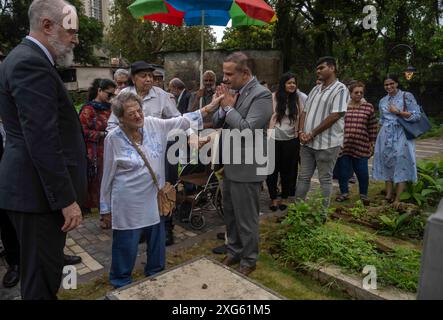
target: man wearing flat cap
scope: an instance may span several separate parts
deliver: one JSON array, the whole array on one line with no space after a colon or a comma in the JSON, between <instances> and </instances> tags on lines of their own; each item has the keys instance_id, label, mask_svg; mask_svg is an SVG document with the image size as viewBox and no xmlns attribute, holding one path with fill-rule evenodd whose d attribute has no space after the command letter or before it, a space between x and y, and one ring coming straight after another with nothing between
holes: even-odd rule
<instances>
[{"instance_id":1,"label":"man wearing flat cap","mask_svg":"<svg viewBox=\"0 0 443 320\"><path fill-rule=\"evenodd\" d=\"M158 87L154 86L153 75L154 67L144 61L137 61L131 64L130 69L131 78L129 87L125 88L120 92L131 92L138 95L142 99L144 116L151 116L164 119L181 116L180 112L176 108L175 98L170 94ZM109 131L118 125L118 119L112 114L108 121L108 126L107 130Z\"/></svg>"}]
</instances>

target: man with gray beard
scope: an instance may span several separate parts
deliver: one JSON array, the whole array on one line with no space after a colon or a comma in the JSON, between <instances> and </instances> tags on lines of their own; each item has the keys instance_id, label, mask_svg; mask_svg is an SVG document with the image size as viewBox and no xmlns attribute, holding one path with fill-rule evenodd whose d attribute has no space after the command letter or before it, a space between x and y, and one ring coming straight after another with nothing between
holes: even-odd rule
<instances>
[{"instance_id":1,"label":"man with gray beard","mask_svg":"<svg viewBox=\"0 0 443 320\"><path fill-rule=\"evenodd\" d=\"M56 295L62 279L64 260L63 250L67 232L74 229L80 224L82 217L80 208L86 196L86 150L79 119L62 81L55 68L55 63L65 66L72 64L74 47L77 43L78 18L75 8L64 0L34 0L30 6L28 13L30 25L29 35L16 47L9 54L0 66L0 116L3 120L6 137L6 144L0 168L0 208L7 213L17 232L20 248L20 264L21 294L23 299L57 299Z\"/></svg>"}]
</instances>

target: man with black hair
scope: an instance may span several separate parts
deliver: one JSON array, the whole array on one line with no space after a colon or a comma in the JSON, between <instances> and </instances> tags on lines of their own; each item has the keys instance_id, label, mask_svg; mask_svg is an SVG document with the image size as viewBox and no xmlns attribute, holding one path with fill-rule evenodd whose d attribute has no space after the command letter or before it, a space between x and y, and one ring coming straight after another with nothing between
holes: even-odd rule
<instances>
[{"instance_id":1,"label":"man with black hair","mask_svg":"<svg viewBox=\"0 0 443 320\"><path fill-rule=\"evenodd\" d=\"M299 174L296 192L296 199L305 199L306 195L310 188L310 182L315 170L317 168L325 207L329 206L331 191L332 193L332 181L333 169L343 142L344 134L344 116L346 111L349 98L349 92L346 86L337 79L337 65L334 57L327 56L319 59L317 63L316 71L318 79L321 83L314 87L309 94L303 111L300 117L300 129L299 133L300 141L302 145L300 151L301 169Z\"/></svg>"},{"instance_id":2,"label":"man with black hair","mask_svg":"<svg viewBox=\"0 0 443 320\"><path fill-rule=\"evenodd\" d=\"M260 166L255 159L251 164L246 159L246 152L255 153L259 147L255 144L251 146L244 142L235 146L223 143L223 148L227 147L231 150L224 149L224 155L237 153L241 156L240 163L230 163L223 158L224 169L223 192L223 200L224 216L227 233L227 254L221 263L230 266L240 263L238 271L247 276L256 269L256 263L259 252L259 218L260 204L259 197L262 183L266 178L268 174L260 174ZM253 136L260 132L265 132L272 115L272 96L270 91L261 85L253 74L253 60L241 52L235 52L226 57L223 63L224 82L217 90L218 95L223 94L225 98L221 100L220 107L213 117L214 128L221 128L240 133L252 131ZM262 136L263 142L262 146L266 145L266 136Z\"/></svg>"}]
</instances>

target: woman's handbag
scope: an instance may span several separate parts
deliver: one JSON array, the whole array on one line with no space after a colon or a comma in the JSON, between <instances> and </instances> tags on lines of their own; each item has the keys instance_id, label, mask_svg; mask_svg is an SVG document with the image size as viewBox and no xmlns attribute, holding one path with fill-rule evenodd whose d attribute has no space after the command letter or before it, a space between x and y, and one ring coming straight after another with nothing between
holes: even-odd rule
<instances>
[{"instance_id":1,"label":"woman's handbag","mask_svg":"<svg viewBox=\"0 0 443 320\"><path fill-rule=\"evenodd\" d=\"M417 138L422 135L426 132L431 129L431 125L426 115L420 105L420 109L421 115L420 120L416 122L410 122L406 121L403 117L399 117L398 120L399 124L403 127L407 140L412 140ZM407 111L406 104L405 93L403 93L403 111Z\"/></svg>"},{"instance_id":2,"label":"woman's handbag","mask_svg":"<svg viewBox=\"0 0 443 320\"><path fill-rule=\"evenodd\" d=\"M127 135L128 139L129 139L136 150L142 158L151 175L155 185L158 191L157 195L157 199L160 216L167 216L171 214L173 210L176 206L176 188L167 181L164 187L160 189L160 187L157 178L145 155L135 142Z\"/></svg>"}]
</instances>

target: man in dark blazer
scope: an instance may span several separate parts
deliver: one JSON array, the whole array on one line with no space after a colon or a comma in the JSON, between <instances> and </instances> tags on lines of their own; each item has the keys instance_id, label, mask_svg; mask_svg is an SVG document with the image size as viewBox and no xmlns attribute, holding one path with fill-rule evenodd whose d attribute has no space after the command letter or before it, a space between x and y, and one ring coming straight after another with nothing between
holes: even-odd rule
<instances>
[{"instance_id":1,"label":"man in dark blazer","mask_svg":"<svg viewBox=\"0 0 443 320\"><path fill-rule=\"evenodd\" d=\"M0 234L2 242L4 249L4 254L7 264L8 264L8 268L2 279L2 283L5 288L11 288L15 286L19 281L19 255L20 251L17 237L15 229L10 220L8 216L4 210L0 209ZM4 145L4 135L3 124L0 117L0 164L3 153Z\"/></svg>"},{"instance_id":2,"label":"man in dark blazer","mask_svg":"<svg viewBox=\"0 0 443 320\"><path fill-rule=\"evenodd\" d=\"M228 266L240 263L239 271L246 276L255 270L259 249L259 196L262 182L266 179L268 174L256 159L249 164L246 157L256 153L258 147L255 143L250 145L246 142L236 144L231 141L228 146L230 149L231 159L225 159L227 139L223 139L222 148L224 168L223 193L223 205L225 221L227 232L227 254L222 263ZM226 129L223 133L227 132L244 134L249 132L254 136L262 133L262 146L266 146L266 130L272 114L272 99L271 92L260 84L252 74L253 70L253 63L244 53L236 52L227 57L223 62L224 84L217 88L217 95L224 94L225 98L221 101L219 110L213 116L214 127ZM234 162L234 158L240 154L240 163ZM259 153L266 152L261 147ZM235 95L231 92L235 90Z\"/></svg>"},{"instance_id":3,"label":"man in dark blazer","mask_svg":"<svg viewBox=\"0 0 443 320\"><path fill-rule=\"evenodd\" d=\"M34 0L29 9L30 33L17 47L12 50L0 66L0 113L7 136L5 149L0 166L0 209L6 210L17 232L20 248L21 295L23 299L55 299L61 282L64 260L63 249L65 245L66 233L79 225L82 219L80 207L86 196L86 149L79 119L62 81L55 68L55 63L69 65L73 58L73 48L77 43L78 18L74 7L62 0Z\"/></svg>"},{"instance_id":4,"label":"man in dark blazer","mask_svg":"<svg viewBox=\"0 0 443 320\"><path fill-rule=\"evenodd\" d=\"M191 95L186 88L184 83L183 82L183 81L178 78L173 78L169 83L168 88L171 94L175 96L177 103L177 108L181 114L187 113L188 111L188 106Z\"/></svg>"}]
</instances>

